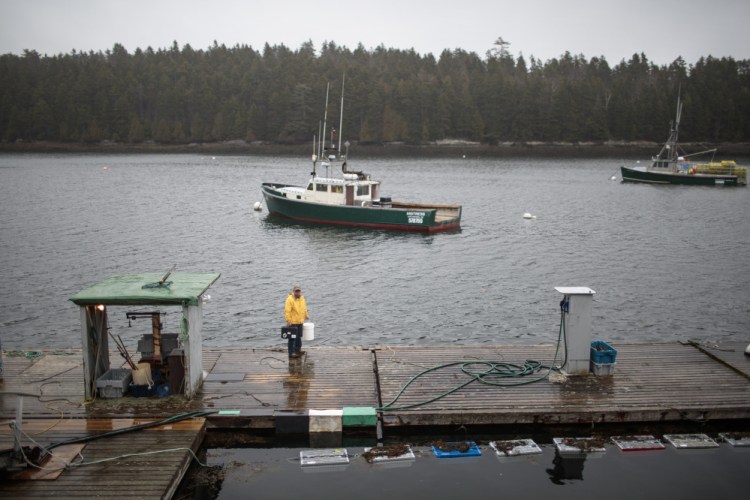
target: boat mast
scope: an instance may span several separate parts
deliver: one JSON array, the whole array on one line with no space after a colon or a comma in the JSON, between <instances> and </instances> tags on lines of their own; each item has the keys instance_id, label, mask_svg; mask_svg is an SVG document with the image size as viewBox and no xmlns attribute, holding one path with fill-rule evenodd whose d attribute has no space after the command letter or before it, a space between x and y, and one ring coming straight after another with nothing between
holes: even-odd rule
<instances>
[{"instance_id":1,"label":"boat mast","mask_svg":"<svg viewBox=\"0 0 750 500\"><path fill-rule=\"evenodd\" d=\"M672 133L672 137L671 146L672 150L671 159L676 160L678 156L677 146L678 142L678 137L679 125L681 117L682 106L681 97L678 92L678 102L676 116Z\"/></svg>"},{"instance_id":2,"label":"boat mast","mask_svg":"<svg viewBox=\"0 0 750 500\"><path fill-rule=\"evenodd\" d=\"M338 148L339 156L341 153L341 145L343 126L343 119L344 97L345 72L342 76L342 87L341 98L340 113L339 136Z\"/></svg>"},{"instance_id":3,"label":"boat mast","mask_svg":"<svg viewBox=\"0 0 750 500\"><path fill-rule=\"evenodd\" d=\"M678 92L677 108L675 120L670 122L670 134L668 139L655 159L656 160L676 161L678 156L678 134L679 124L681 117L682 105L680 92Z\"/></svg>"},{"instance_id":4,"label":"boat mast","mask_svg":"<svg viewBox=\"0 0 750 500\"><path fill-rule=\"evenodd\" d=\"M328 101L330 85L330 82L327 83L326 95L323 126L321 137L321 142L320 157L324 158L323 154L325 149L325 136L327 124L327 115Z\"/></svg>"}]
</instances>

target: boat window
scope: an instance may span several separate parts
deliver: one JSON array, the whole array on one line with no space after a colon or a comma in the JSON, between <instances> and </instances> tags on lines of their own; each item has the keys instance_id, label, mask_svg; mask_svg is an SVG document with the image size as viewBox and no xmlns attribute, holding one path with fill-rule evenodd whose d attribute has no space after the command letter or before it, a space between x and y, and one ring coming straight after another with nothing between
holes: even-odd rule
<instances>
[{"instance_id":1,"label":"boat window","mask_svg":"<svg viewBox=\"0 0 750 500\"><path fill-rule=\"evenodd\" d=\"M332 185L331 188L331 192L336 193L342 193L343 191L343 186L339 185Z\"/></svg>"},{"instance_id":2,"label":"boat window","mask_svg":"<svg viewBox=\"0 0 750 500\"><path fill-rule=\"evenodd\" d=\"M316 191L322 192L326 192L328 191L327 186L326 184L316 184Z\"/></svg>"},{"instance_id":3,"label":"boat window","mask_svg":"<svg viewBox=\"0 0 750 500\"><path fill-rule=\"evenodd\" d=\"M312 191L313 189L313 184L311 181L306 189Z\"/></svg>"},{"instance_id":4,"label":"boat window","mask_svg":"<svg viewBox=\"0 0 750 500\"><path fill-rule=\"evenodd\" d=\"M358 196L369 195L370 193L370 186L368 185L359 185L357 189L357 194Z\"/></svg>"}]
</instances>

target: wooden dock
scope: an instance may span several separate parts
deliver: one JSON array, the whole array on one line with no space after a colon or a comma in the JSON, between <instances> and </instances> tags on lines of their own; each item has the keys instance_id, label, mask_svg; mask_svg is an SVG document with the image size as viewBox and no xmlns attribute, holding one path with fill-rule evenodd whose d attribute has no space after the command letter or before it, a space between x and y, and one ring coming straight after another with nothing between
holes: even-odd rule
<instances>
[{"instance_id":1,"label":"wooden dock","mask_svg":"<svg viewBox=\"0 0 750 500\"><path fill-rule=\"evenodd\" d=\"M277 412L337 409L348 407L380 407L391 402L413 376L439 365L452 365L432 371L409 386L395 403L380 413L385 431L452 425L652 423L700 422L750 419L750 356L744 356L745 344L735 343L718 346L668 343L664 344L617 344L617 362L612 376L549 377L533 383L524 383L546 372L508 381L515 385L499 387L472 380L457 362L470 362L469 371L483 368L479 361L520 364L529 359L549 365L555 353L555 345L376 347L306 347L308 353L300 360L289 360L284 349L204 348L204 369L207 375L200 393L190 401L183 397L98 399L84 403L82 355L80 349L3 354L4 381L0 385L0 422L15 419L19 401L23 406L23 430L43 445L136 421L156 420L187 412L213 411L222 412L171 426L87 442L82 452L86 461L161 449L182 448L181 452L134 456L100 464L66 469L56 481L1 480L0 498L43 496L54 489L57 495L78 497L110 491L142 497L170 498L192 458L187 449L197 450L205 430L218 429L274 430ZM0 428L0 439L3 450L13 444L13 430L7 425ZM427 404L421 404L464 384L463 388ZM111 360L122 360L113 352Z\"/></svg>"},{"instance_id":2,"label":"wooden dock","mask_svg":"<svg viewBox=\"0 0 750 500\"><path fill-rule=\"evenodd\" d=\"M499 388L475 382L459 391L429 405L408 410L385 411L384 424L398 426L471 424L554 424L704 421L750 418L750 357L744 356L744 346L728 346L718 349L676 344L617 345L618 353L613 376L592 376L570 377L563 382L547 381L525 385ZM545 346L516 346L444 348L396 348L378 353L378 364L383 401L387 402L396 395L404 381L424 368L460 360L492 360L522 364L527 358L549 363L554 355L554 346ZM428 376L428 383L406 392L394 406L402 406L426 400L453 387L466 378L458 366ZM724 358L726 363L708 355L707 351Z\"/></svg>"},{"instance_id":3,"label":"wooden dock","mask_svg":"<svg viewBox=\"0 0 750 500\"><path fill-rule=\"evenodd\" d=\"M205 433L204 419L191 419L135 432L96 439L84 443L59 446L50 451L54 457L43 463L43 469L29 468L14 472L5 472L0 478L0 499L48 497L79 499L88 497L145 498L171 498L200 447ZM28 419L23 422L24 446L31 445L32 440L42 446L95 435L144 423L149 420L119 419ZM0 449L13 448L13 432L7 425L0 429Z\"/></svg>"}]
</instances>

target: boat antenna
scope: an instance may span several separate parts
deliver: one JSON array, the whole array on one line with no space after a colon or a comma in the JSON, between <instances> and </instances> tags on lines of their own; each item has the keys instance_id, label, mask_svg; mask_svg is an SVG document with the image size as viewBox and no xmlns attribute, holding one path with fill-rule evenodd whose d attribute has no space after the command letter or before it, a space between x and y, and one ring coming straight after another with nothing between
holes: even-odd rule
<instances>
[{"instance_id":1,"label":"boat antenna","mask_svg":"<svg viewBox=\"0 0 750 500\"><path fill-rule=\"evenodd\" d=\"M316 153L317 142L317 138L314 134L313 139L313 149L312 156L313 170L311 174L313 178L314 179L316 175L316 167L318 155Z\"/></svg>"},{"instance_id":2,"label":"boat antenna","mask_svg":"<svg viewBox=\"0 0 750 500\"><path fill-rule=\"evenodd\" d=\"M342 87L341 98L340 113L339 136L338 149L340 155L341 152L341 143L343 132L342 134L343 128L343 120L344 98L345 72L342 76Z\"/></svg>"},{"instance_id":3,"label":"boat antenna","mask_svg":"<svg viewBox=\"0 0 750 500\"><path fill-rule=\"evenodd\" d=\"M328 100L329 94L330 82L327 82L326 96L325 105L324 115L323 128L321 138L321 156L325 149L325 136L327 124L327 116Z\"/></svg>"},{"instance_id":4,"label":"boat antenna","mask_svg":"<svg viewBox=\"0 0 750 500\"><path fill-rule=\"evenodd\" d=\"M318 157L320 158L322 154L322 141L319 141L318 144ZM321 132L322 130L322 123L320 120L319 123L318 137L321 138L322 138Z\"/></svg>"},{"instance_id":5,"label":"boat antenna","mask_svg":"<svg viewBox=\"0 0 750 500\"><path fill-rule=\"evenodd\" d=\"M674 154L676 159L678 152L676 151L677 147L679 129L679 125L681 117L682 107L683 105L681 101L681 88L678 92L678 103L676 116L674 129L673 146Z\"/></svg>"}]
</instances>

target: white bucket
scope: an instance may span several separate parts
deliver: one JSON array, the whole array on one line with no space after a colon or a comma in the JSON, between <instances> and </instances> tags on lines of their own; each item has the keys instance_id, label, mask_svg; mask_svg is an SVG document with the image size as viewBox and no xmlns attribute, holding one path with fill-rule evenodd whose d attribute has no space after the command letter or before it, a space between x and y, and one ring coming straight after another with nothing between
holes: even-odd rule
<instances>
[{"instance_id":1,"label":"white bucket","mask_svg":"<svg viewBox=\"0 0 750 500\"><path fill-rule=\"evenodd\" d=\"M309 341L314 340L314 323L310 322L307 322L303 324L303 331L302 340Z\"/></svg>"},{"instance_id":2,"label":"white bucket","mask_svg":"<svg viewBox=\"0 0 750 500\"><path fill-rule=\"evenodd\" d=\"M138 385L148 385L150 388L154 383L151 374L151 365L148 363L139 363L136 368L132 372L133 384Z\"/></svg>"}]
</instances>

